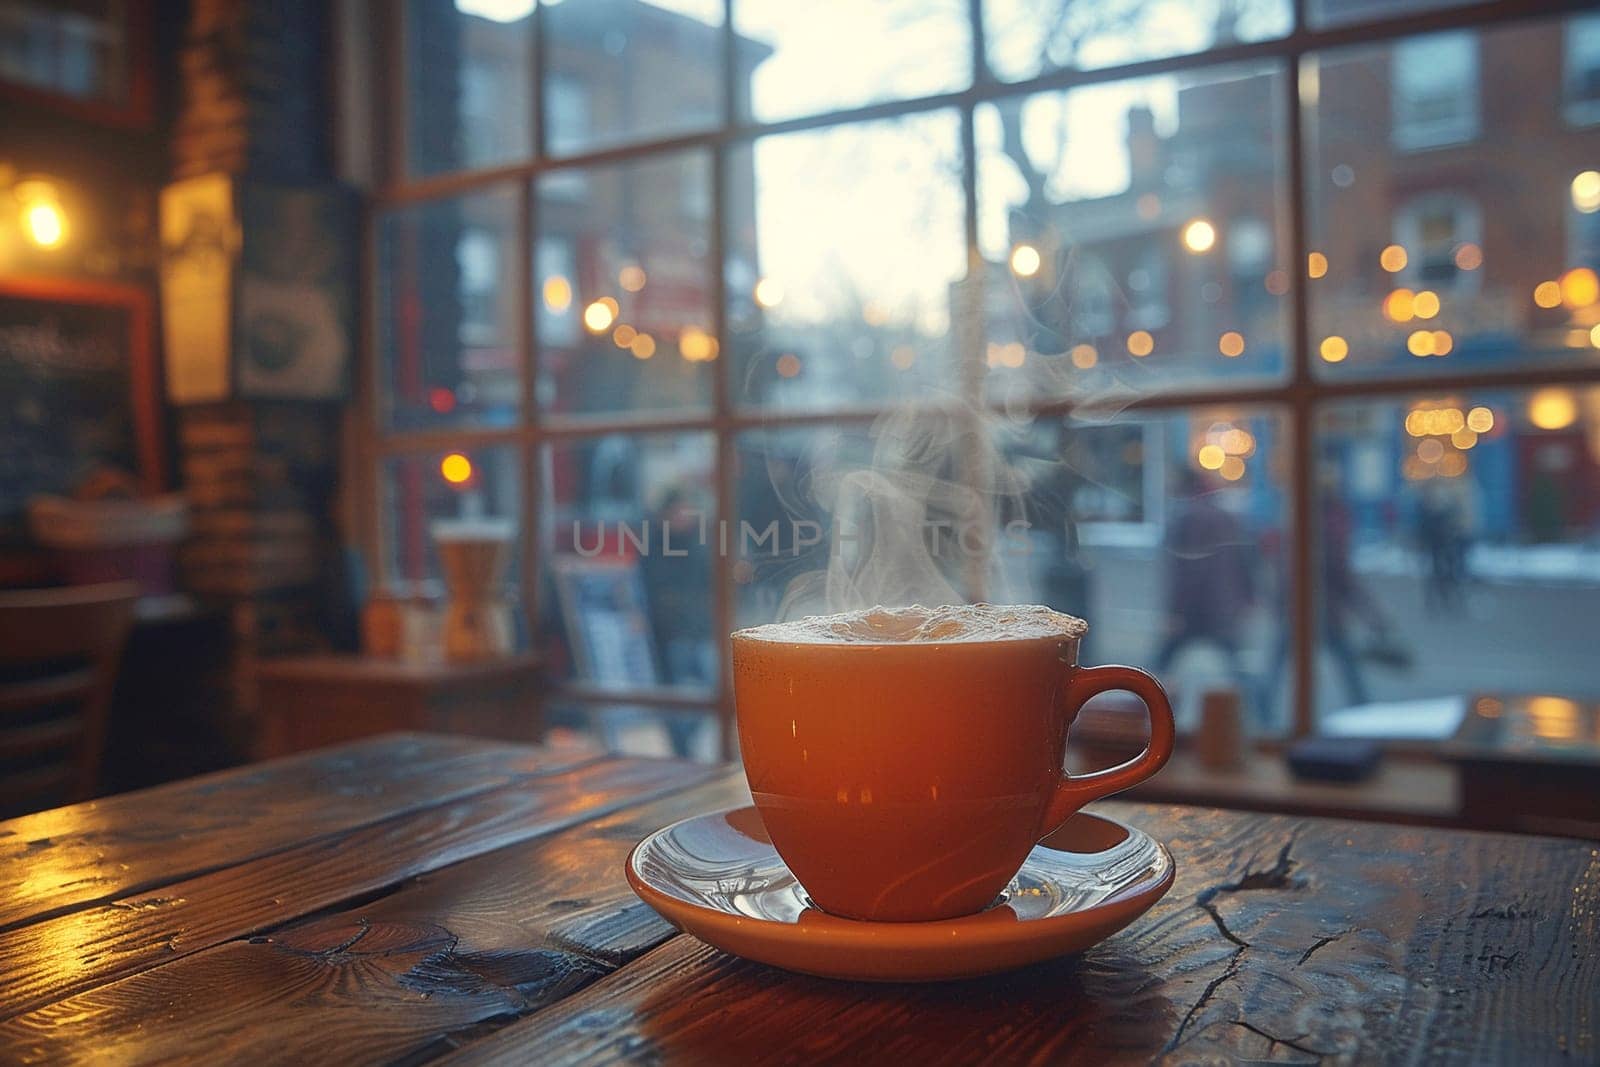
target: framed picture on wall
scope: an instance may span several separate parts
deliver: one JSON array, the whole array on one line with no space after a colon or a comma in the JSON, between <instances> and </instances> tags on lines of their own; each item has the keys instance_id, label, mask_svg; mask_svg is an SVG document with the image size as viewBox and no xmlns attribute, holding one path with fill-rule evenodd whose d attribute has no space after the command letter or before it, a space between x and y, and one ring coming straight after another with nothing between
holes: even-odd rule
<instances>
[{"instance_id":1,"label":"framed picture on wall","mask_svg":"<svg viewBox=\"0 0 1600 1067\"><path fill-rule=\"evenodd\" d=\"M27 501L36 494L69 495L91 476L110 469L134 476L143 492L154 494L163 488L163 456L157 377L151 341L151 297L141 288L117 284L53 279L21 280L0 280L0 545L22 540Z\"/></svg>"},{"instance_id":2,"label":"framed picture on wall","mask_svg":"<svg viewBox=\"0 0 1600 1067\"><path fill-rule=\"evenodd\" d=\"M52 0L0 0L0 97L6 107L39 106L110 125L130 127L148 126L152 116L150 0L76 0L70 4Z\"/></svg>"},{"instance_id":3,"label":"framed picture on wall","mask_svg":"<svg viewBox=\"0 0 1600 1067\"><path fill-rule=\"evenodd\" d=\"M161 282L168 399L177 405L235 399L339 400L349 395L353 374L360 239L359 199L352 189L339 185L283 186L241 181L222 173L175 181L161 192Z\"/></svg>"}]
</instances>

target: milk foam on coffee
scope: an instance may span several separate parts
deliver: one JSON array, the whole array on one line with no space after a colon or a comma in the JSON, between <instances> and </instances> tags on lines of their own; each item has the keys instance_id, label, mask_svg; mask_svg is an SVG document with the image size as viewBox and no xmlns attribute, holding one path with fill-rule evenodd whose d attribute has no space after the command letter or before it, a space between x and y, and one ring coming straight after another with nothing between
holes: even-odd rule
<instances>
[{"instance_id":1,"label":"milk foam on coffee","mask_svg":"<svg viewBox=\"0 0 1600 1067\"><path fill-rule=\"evenodd\" d=\"M1039 605L997 605L979 603L969 605L886 607L881 606L845 613L810 617L749 628L736 633L742 638L786 643L857 644L981 642L1052 637L1079 638L1088 630L1086 621Z\"/></svg>"}]
</instances>

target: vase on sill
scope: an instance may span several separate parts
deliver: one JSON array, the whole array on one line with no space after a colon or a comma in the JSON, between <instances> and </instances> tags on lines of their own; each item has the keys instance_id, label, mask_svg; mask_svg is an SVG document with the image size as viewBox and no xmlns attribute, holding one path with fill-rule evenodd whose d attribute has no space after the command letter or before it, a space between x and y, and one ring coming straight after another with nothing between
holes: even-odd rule
<instances>
[{"instance_id":1,"label":"vase on sill","mask_svg":"<svg viewBox=\"0 0 1600 1067\"><path fill-rule=\"evenodd\" d=\"M513 636L511 613L501 591L516 527L506 520L438 520L431 527L444 575L447 597L442 636L444 659L449 662L477 662L506 656L512 652Z\"/></svg>"}]
</instances>

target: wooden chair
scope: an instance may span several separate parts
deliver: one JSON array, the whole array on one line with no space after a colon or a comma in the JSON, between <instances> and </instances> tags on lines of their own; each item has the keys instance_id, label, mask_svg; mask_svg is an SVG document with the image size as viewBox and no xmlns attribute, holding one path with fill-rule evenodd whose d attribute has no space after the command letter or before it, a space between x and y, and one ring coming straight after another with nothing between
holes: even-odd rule
<instances>
[{"instance_id":1,"label":"wooden chair","mask_svg":"<svg viewBox=\"0 0 1600 1067\"><path fill-rule=\"evenodd\" d=\"M86 799L95 794L108 714L122 649L129 631L138 590L132 583L122 582L87 586L0 593L0 817Z\"/></svg>"}]
</instances>

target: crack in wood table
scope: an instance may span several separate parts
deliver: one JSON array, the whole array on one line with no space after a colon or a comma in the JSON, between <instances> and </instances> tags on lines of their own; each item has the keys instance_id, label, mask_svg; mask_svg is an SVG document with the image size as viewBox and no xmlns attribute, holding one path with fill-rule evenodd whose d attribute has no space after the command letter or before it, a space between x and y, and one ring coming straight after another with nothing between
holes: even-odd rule
<instances>
[{"instance_id":1,"label":"crack in wood table","mask_svg":"<svg viewBox=\"0 0 1600 1067\"><path fill-rule=\"evenodd\" d=\"M686 816L748 801L737 769L406 733L366 741L0 823L0 1063L715 1063L1408 1062L1519 1063L1600 1061L1600 854L1595 843L1111 802L1096 807L1165 841L1180 865L1174 890L1132 926L1083 955L988 979L917 986L855 984L800 977L723 955L672 929L631 894L621 868L629 848L649 831Z\"/></svg>"}]
</instances>

